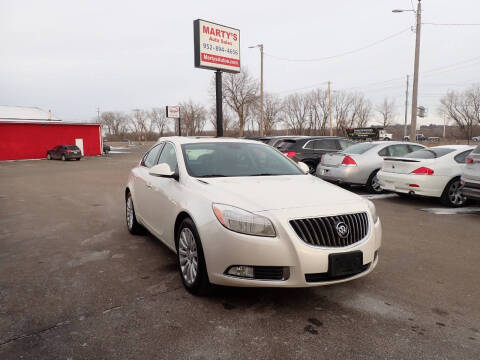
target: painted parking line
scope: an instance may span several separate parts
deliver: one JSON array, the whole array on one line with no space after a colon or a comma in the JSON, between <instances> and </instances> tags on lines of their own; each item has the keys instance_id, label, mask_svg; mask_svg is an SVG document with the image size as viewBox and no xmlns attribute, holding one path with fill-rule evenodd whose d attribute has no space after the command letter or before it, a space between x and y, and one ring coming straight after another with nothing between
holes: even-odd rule
<instances>
[{"instance_id":1,"label":"painted parking line","mask_svg":"<svg viewBox=\"0 0 480 360\"><path fill-rule=\"evenodd\" d=\"M129 154L132 152L126 151L109 151L109 154Z\"/></svg>"},{"instance_id":2,"label":"painted parking line","mask_svg":"<svg viewBox=\"0 0 480 360\"><path fill-rule=\"evenodd\" d=\"M370 194L360 195L363 197L370 200L384 199L398 197L398 195L393 193L389 193L387 194Z\"/></svg>"},{"instance_id":3,"label":"painted parking line","mask_svg":"<svg viewBox=\"0 0 480 360\"><path fill-rule=\"evenodd\" d=\"M480 214L480 207L464 207L460 208L425 208L419 210L429 212L434 214L445 215L468 214Z\"/></svg>"}]
</instances>

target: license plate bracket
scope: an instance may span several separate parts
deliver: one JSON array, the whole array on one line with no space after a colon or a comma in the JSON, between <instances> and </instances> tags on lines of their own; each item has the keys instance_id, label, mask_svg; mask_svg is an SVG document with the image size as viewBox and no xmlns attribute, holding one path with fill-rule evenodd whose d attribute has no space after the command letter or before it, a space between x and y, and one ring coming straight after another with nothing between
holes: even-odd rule
<instances>
[{"instance_id":1,"label":"license plate bracket","mask_svg":"<svg viewBox=\"0 0 480 360\"><path fill-rule=\"evenodd\" d=\"M362 271L363 265L363 255L362 251L357 250L357 251L348 252L344 253L337 253L329 254L329 264L328 273L330 277L340 277L357 274Z\"/></svg>"}]
</instances>

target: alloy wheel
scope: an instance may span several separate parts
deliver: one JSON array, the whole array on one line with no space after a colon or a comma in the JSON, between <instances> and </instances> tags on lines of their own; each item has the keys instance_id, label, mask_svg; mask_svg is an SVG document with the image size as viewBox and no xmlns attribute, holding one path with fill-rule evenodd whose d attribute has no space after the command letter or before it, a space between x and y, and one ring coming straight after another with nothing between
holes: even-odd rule
<instances>
[{"instance_id":1,"label":"alloy wheel","mask_svg":"<svg viewBox=\"0 0 480 360\"><path fill-rule=\"evenodd\" d=\"M461 193L461 188L460 181L456 180L458 181L453 181L448 190L448 197L450 202L454 205L459 206L464 204L466 200L466 199Z\"/></svg>"},{"instance_id":2,"label":"alloy wheel","mask_svg":"<svg viewBox=\"0 0 480 360\"><path fill-rule=\"evenodd\" d=\"M382 192L383 190L379 183L377 176L376 174L372 179L371 183L371 187L374 191L378 193L378 192Z\"/></svg>"},{"instance_id":3,"label":"alloy wheel","mask_svg":"<svg viewBox=\"0 0 480 360\"><path fill-rule=\"evenodd\" d=\"M191 286L195 281L197 277L198 269L198 255L197 248L194 236L192 232L189 228L185 227L181 231L179 239L178 250L179 261L182 275L184 280L187 284Z\"/></svg>"}]
</instances>

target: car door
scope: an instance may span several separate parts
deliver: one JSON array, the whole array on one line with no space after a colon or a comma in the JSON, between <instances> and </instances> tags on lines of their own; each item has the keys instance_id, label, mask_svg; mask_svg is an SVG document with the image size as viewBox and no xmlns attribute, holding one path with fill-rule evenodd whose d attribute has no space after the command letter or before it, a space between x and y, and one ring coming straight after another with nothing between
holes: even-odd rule
<instances>
[{"instance_id":1,"label":"car door","mask_svg":"<svg viewBox=\"0 0 480 360\"><path fill-rule=\"evenodd\" d=\"M146 200L146 211L145 218L151 228L155 234L159 238L172 248L175 247L173 233L176 214L175 208L181 195L181 185L177 179L160 177L148 175L148 197ZM178 166L177 153L174 145L170 142L166 142L164 147L157 162L158 164L167 163L172 171L178 172Z\"/></svg>"},{"instance_id":2,"label":"car door","mask_svg":"<svg viewBox=\"0 0 480 360\"><path fill-rule=\"evenodd\" d=\"M342 150L340 143L336 140L338 139L331 138L333 139L319 139L315 140L314 145L314 158L316 162L315 165L318 165L319 160L320 161L323 154L331 152L336 152Z\"/></svg>"},{"instance_id":3,"label":"car door","mask_svg":"<svg viewBox=\"0 0 480 360\"><path fill-rule=\"evenodd\" d=\"M55 151L55 157L53 158L58 159L62 158L61 157L62 152L63 148L63 146L58 146Z\"/></svg>"},{"instance_id":4,"label":"car door","mask_svg":"<svg viewBox=\"0 0 480 360\"><path fill-rule=\"evenodd\" d=\"M144 156L139 166L134 171L134 204L136 213L144 222L147 218L148 212L148 207L147 205L149 195L150 197L149 180L150 177L149 172L150 168L156 164L161 151L164 145L163 141L151 148Z\"/></svg>"}]
</instances>

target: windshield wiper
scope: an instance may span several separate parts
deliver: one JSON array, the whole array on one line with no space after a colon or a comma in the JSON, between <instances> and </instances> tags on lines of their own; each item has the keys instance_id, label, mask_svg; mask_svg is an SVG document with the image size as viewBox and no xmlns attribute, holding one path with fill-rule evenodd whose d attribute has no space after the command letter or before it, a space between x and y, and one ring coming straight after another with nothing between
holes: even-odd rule
<instances>
[{"instance_id":1,"label":"windshield wiper","mask_svg":"<svg viewBox=\"0 0 480 360\"><path fill-rule=\"evenodd\" d=\"M264 173L259 173L261 174L257 174L247 175L248 176L280 176L285 174L280 174Z\"/></svg>"},{"instance_id":2,"label":"windshield wiper","mask_svg":"<svg viewBox=\"0 0 480 360\"><path fill-rule=\"evenodd\" d=\"M209 175L195 176L198 178L206 178L221 177L227 177L226 175L218 174L207 174Z\"/></svg>"}]
</instances>

